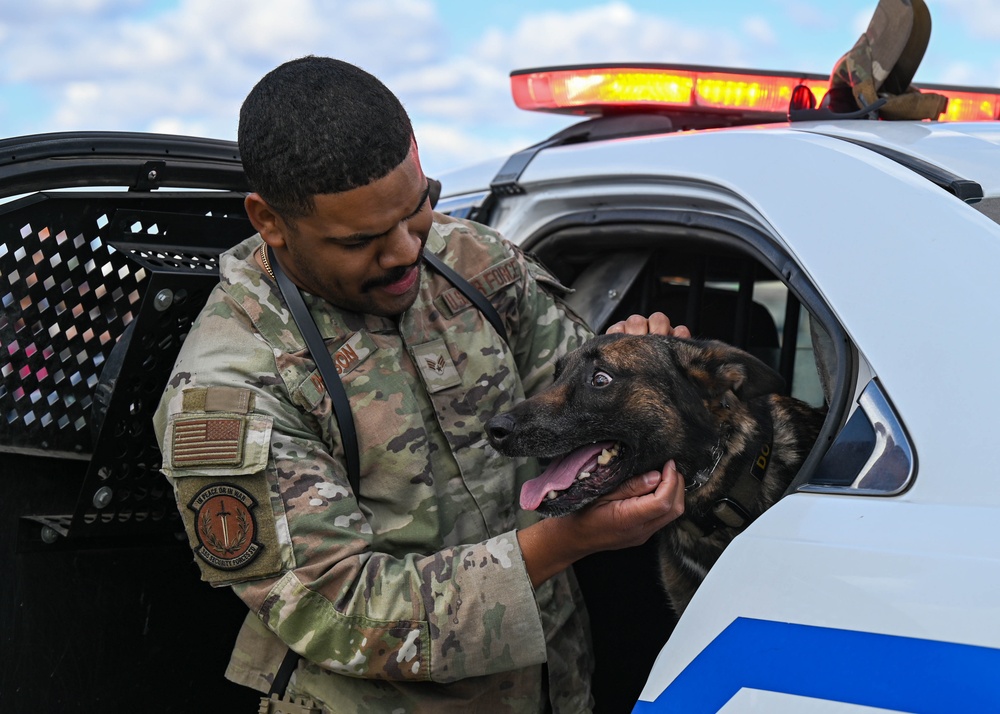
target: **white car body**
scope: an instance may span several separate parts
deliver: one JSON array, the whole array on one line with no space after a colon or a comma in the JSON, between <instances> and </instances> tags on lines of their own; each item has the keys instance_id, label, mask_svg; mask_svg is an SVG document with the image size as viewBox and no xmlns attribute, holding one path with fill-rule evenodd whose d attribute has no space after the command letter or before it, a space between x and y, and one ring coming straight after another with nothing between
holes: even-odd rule
<instances>
[{"instance_id":1,"label":"white car body","mask_svg":"<svg viewBox=\"0 0 1000 714\"><path fill-rule=\"evenodd\" d=\"M524 194L498 198L491 223L511 240L533 247L542 228L564 215L588 210L664 208L716 213L749 225L787 252L793 266L844 331L855 353L848 376L850 396L840 427L874 379L910 443L913 481L897 494L864 494L840 488L797 488L740 534L709 573L657 658L634 712L762 712L1000 711L1000 691L993 682L1000 660L1000 482L994 449L999 429L1000 382L992 372L1000 352L1000 319L995 276L1000 264L1000 225L989 217L1000 195L1000 124L856 121L813 122L676 133L546 148L534 157L517 180ZM855 142L897 152L980 184L985 200L971 205L894 160ZM500 163L442 177L444 211L486 188Z\"/></svg>"}]
</instances>

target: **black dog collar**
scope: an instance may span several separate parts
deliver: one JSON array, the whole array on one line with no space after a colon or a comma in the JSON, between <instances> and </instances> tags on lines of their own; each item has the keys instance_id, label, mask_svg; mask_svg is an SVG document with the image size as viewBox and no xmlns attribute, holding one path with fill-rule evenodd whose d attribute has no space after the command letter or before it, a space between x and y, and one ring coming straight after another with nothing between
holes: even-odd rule
<instances>
[{"instance_id":1,"label":"black dog collar","mask_svg":"<svg viewBox=\"0 0 1000 714\"><path fill-rule=\"evenodd\" d=\"M749 506L757 498L770 461L773 444L773 423L770 411L765 405L759 409L751 409L761 428L758 448L750 452L749 463L740 464L737 479L724 495L712 503L710 508L701 513L685 513L680 524L699 537L708 536L720 527L743 528L753 520ZM714 465L703 478L698 478L685 489L690 491L705 485L721 461L723 438L712 452L718 451Z\"/></svg>"}]
</instances>

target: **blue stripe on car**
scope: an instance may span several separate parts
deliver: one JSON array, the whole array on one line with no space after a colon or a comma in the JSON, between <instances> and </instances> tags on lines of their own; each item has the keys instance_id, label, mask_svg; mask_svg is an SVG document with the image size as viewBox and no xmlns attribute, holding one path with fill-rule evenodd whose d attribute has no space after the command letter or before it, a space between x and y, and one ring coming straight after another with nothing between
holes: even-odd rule
<instances>
[{"instance_id":1,"label":"blue stripe on car","mask_svg":"<svg viewBox=\"0 0 1000 714\"><path fill-rule=\"evenodd\" d=\"M1000 650L996 649L930 640L744 618L738 618L713 640L653 702L638 701L632 714L663 712L694 714L714 714L743 687L913 713L1000 712Z\"/></svg>"}]
</instances>

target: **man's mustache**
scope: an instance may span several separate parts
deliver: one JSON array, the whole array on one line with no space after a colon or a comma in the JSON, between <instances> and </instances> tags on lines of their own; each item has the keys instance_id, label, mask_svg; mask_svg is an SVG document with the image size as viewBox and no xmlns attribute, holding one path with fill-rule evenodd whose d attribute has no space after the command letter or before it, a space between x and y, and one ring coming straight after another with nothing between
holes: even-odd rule
<instances>
[{"instance_id":1,"label":"man's mustache","mask_svg":"<svg viewBox=\"0 0 1000 714\"><path fill-rule=\"evenodd\" d=\"M368 292L374 289L390 285L397 282L403 278L409 270L415 266L419 266L422 258L410 265L394 268L385 275L381 277L369 280L362 284L361 291Z\"/></svg>"}]
</instances>

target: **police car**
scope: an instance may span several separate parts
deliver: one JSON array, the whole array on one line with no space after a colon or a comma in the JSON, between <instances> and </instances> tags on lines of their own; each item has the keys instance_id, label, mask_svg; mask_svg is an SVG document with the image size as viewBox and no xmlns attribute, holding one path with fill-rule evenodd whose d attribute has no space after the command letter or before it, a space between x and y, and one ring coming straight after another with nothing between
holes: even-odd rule
<instances>
[{"instance_id":1,"label":"police car","mask_svg":"<svg viewBox=\"0 0 1000 714\"><path fill-rule=\"evenodd\" d=\"M583 111L599 115L510 158L441 177L444 189L439 209L484 220L539 257L576 293L570 300L598 331L629 314L661 310L699 335L730 341L765 359L785 376L793 395L830 410L822 435L786 496L736 538L714 567L654 660L634 712L1000 712L1000 692L992 679L1000 663L1000 547L995 533L1000 496L993 448L1000 422L993 411L1000 389L989 373L1000 349L995 273L1000 263L1000 96L996 90L925 86L949 97L949 111L936 122L877 121L877 111L846 119L820 109L788 112L790 98L803 87L822 95L826 78L703 68L630 65L529 70L511 75L515 99L526 109ZM598 701L614 699L629 679L638 646L671 627L650 614L656 599L632 600L630 575L606 557L588 578L587 562L581 568L595 629L614 623L601 639L605 667L625 667L607 684L601 679L602 651L598 648Z\"/></svg>"},{"instance_id":2,"label":"police car","mask_svg":"<svg viewBox=\"0 0 1000 714\"><path fill-rule=\"evenodd\" d=\"M678 622L656 583L650 548L596 555L577 566L593 621L598 664L594 687L600 711L743 712L1000 712L1000 695L992 679L1000 663L999 487L993 456L1000 388L992 373L1000 345L994 275L1000 260L1000 90L924 86L949 98L939 121L879 121L879 107L866 106L849 118L823 107L828 77L683 66L621 65L528 70L512 74L514 97L523 108L582 113L591 117L515 155L443 176L438 210L486 222L541 259L573 292L569 303L598 331L626 315L661 310L697 335L727 340L757 355L783 374L793 395L829 410L822 434L786 496L738 536L711 571ZM221 677L242 614L227 594L200 585L183 542L172 494L161 476L149 418L183 337L216 279L216 255L252 231L241 209L245 184L234 143L178 137L116 134L63 134L0 140L0 447L5 465L0 487L0 549L3 637L0 692L14 709L69 710L87 701L122 711L139 700L146 711L251 709L257 698Z\"/></svg>"}]
</instances>

